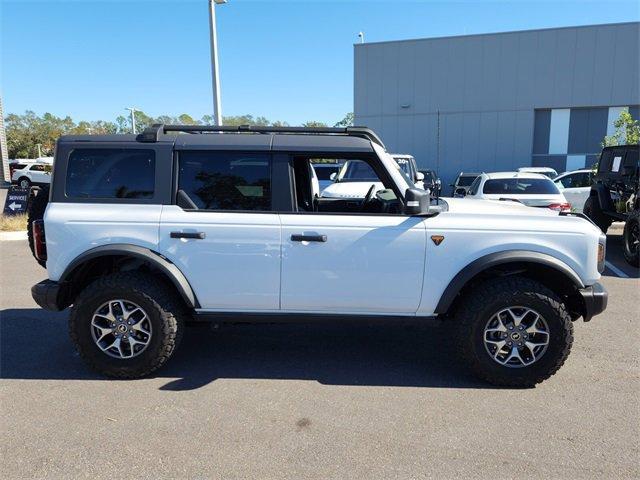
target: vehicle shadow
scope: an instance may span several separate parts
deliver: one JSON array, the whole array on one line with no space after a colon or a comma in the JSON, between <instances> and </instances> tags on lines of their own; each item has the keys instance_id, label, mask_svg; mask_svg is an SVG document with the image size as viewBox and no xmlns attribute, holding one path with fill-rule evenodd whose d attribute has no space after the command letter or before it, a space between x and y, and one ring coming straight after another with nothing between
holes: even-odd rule
<instances>
[{"instance_id":1,"label":"vehicle shadow","mask_svg":"<svg viewBox=\"0 0 640 480\"><path fill-rule=\"evenodd\" d=\"M312 380L329 385L488 388L492 387L473 378L458 361L453 348L453 334L445 325L399 324L390 321L339 325L335 323L239 324L225 324L215 331L207 324L188 327L181 346L167 366L156 373L155 377L172 379L160 389L174 391L194 390L222 378L257 379L291 379ZM37 309L8 309L0 312L0 377L7 379L51 379L55 380L78 379L105 379L88 369L75 352L67 333L67 312L53 313Z\"/></svg>"}]
</instances>

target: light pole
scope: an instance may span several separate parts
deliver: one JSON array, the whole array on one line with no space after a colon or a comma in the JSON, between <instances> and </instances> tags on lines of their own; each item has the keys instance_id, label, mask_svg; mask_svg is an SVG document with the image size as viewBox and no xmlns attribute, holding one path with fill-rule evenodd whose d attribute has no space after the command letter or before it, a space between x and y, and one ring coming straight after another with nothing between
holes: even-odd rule
<instances>
[{"instance_id":1,"label":"light pole","mask_svg":"<svg viewBox=\"0 0 640 480\"><path fill-rule=\"evenodd\" d=\"M216 21L216 17L215 10L216 4L220 5L226 3L228 0L208 0L209 4L210 39L211 49L212 88L213 96L213 107L214 125L222 126L222 115L220 95L220 88L218 62L217 40Z\"/></svg>"},{"instance_id":2,"label":"light pole","mask_svg":"<svg viewBox=\"0 0 640 480\"><path fill-rule=\"evenodd\" d=\"M131 122L132 128L132 133L134 134L138 133L136 132L135 117L135 111L137 111L137 109L133 107L126 107L125 109L130 111Z\"/></svg>"}]
</instances>

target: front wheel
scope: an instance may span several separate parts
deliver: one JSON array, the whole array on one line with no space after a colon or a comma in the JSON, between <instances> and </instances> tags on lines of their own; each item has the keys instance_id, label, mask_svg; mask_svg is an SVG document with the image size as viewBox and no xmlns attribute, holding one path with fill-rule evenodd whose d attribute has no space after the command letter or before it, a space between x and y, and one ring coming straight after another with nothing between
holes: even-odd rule
<instances>
[{"instance_id":1,"label":"front wheel","mask_svg":"<svg viewBox=\"0 0 640 480\"><path fill-rule=\"evenodd\" d=\"M496 279L480 284L463 299L453 321L457 322L459 353L475 375L484 380L495 385L513 387L531 387L555 374L569 355L573 340L573 326L564 304L556 295L540 283L520 276Z\"/></svg>"},{"instance_id":2,"label":"front wheel","mask_svg":"<svg viewBox=\"0 0 640 480\"><path fill-rule=\"evenodd\" d=\"M26 177L23 177L18 180L18 186L23 189L30 189L31 185L31 183L30 179Z\"/></svg>"},{"instance_id":3,"label":"front wheel","mask_svg":"<svg viewBox=\"0 0 640 480\"><path fill-rule=\"evenodd\" d=\"M636 267L640 267L639 253L640 255L640 210L637 210L630 214L625 224L623 233L624 251L624 257L629 264Z\"/></svg>"},{"instance_id":4,"label":"front wheel","mask_svg":"<svg viewBox=\"0 0 640 480\"><path fill-rule=\"evenodd\" d=\"M147 375L165 364L179 344L187 315L186 308L177 294L169 286L150 275L134 272L122 272L99 278L83 290L77 298L71 312L69 323L70 336L81 356L93 369L105 375L118 378L137 378Z\"/></svg>"}]
</instances>

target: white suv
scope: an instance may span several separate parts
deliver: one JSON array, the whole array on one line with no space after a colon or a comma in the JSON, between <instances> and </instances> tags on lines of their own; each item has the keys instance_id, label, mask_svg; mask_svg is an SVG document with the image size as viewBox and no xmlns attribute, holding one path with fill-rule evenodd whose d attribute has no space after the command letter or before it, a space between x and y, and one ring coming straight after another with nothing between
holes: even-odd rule
<instances>
[{"instance_id":1,"label":"white suv","mask_svg":"<svg viewBox=\"0 0 640 480\"><path fill-rule=\"evenodd\" d=\"M50 184L51 178L52 165L48 163L42 163L34 163L26 164L23 168L14 170L12 176L12 184L18 185L19 187L27 189L33 186L45 186Z\"/></svg>"},{"instance_id":2,"label":"white suv","mask_svg":"<svg viewBox=\"0 0 640 480\"><path fill-rule=\"evenodd\" d=\"M44 308L58 311L71 305L70 335L82 357L99 372L122 379L145 376L165 363L178 345L187 321L256 321L384 318L390 320L439 318L449 326L450 337L469 366L480 377L501 386L531 386L553 375L567 358L573 339L573 320L588 320L605 309L608 295L598 281L604 266L605 236L582 216L528 208L518 204L453 199L430 201L429 193L411 186L374 132L362 127L307 129L288 127L210 127L157 125L140 135L66 136L57 142L54 179L49 196L37 195L33 211L45 211L44 220L32 216L34 254L47 267L48 279L32 287L33 299ZM367 163L376 177L363 199L318 197L312 159L355 159Z\"/></svg>"}]
</instances>

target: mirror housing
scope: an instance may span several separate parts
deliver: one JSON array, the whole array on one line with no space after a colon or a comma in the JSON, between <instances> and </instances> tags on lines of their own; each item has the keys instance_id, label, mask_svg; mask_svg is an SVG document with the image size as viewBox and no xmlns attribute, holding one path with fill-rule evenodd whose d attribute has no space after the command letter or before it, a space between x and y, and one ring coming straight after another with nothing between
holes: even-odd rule
<instances>
[{"instance_id":1,"label":"mirror housing","mask_svg":"<svg viewBox=\"0 0 640 480\"><path fill-rule=\"evenodd\" d=\"M336 172L332 172L334 173L331 173L329 178L330 178L331 181L335 181L337 177L337 173Z\"/></svg>"},{"instance_id":2,"label":"mirror housing","mask_svg":"<svg viewBox=\"0 0 640 480\"><path fill-rule=\"evenodd\" d=\"M408 188L405 193L405 199L404 213L407 215L425 215L430 213L430 190L428 189L424 190L416 188Z\"/></svg>"},{"instance_id":3,"label":"mirror housing","mask_svg":"<svg viewBox=\"0 0 640 480\"><path fill-rule=\"evenodd\" d=\"M416 175L416 181L423 181L425 177L425 175L421 172L417 172Z\"/></svg>"}]
</instances>

